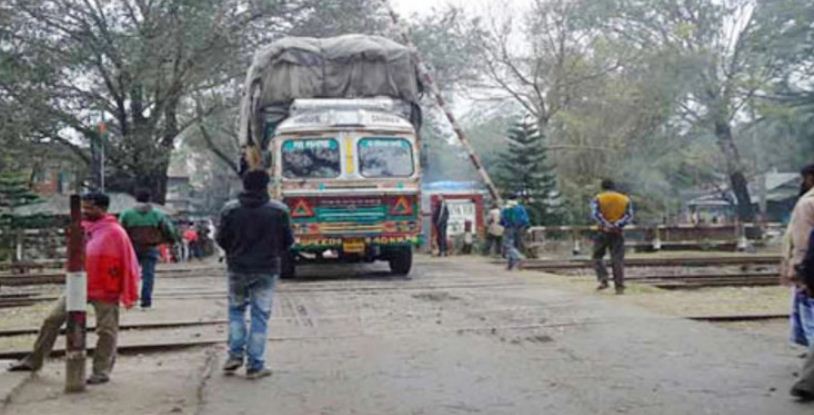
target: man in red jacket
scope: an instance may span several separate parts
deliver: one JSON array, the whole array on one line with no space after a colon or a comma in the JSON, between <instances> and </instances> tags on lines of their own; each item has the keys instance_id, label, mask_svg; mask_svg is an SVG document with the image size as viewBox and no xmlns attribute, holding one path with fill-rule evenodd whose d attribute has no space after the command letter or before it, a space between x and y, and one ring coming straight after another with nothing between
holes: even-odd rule
<instances>
[{"instance_id":1,"label":"man in red jacket","mask_svg":"<svg viewBox=\"0 0 814 415\"><path fill-rule=\"evenodd\" d=\"M117 335L119 324L119 303L130 309L138 298L137 292L139 273L138 263L133 247L125 230L120 226L115 217L107 213L110 202L108 195L97 193L91 193L82 197L83 225L85 233L85 267L87 275L88 300L95 308L97 343L93 358L92 374L87 380L87 384L99 384L107 382L115 360ZM44 359L50 354L61 327L67 321L66 298L62 296L42 325L32 353L22 360L12 365L8 370L15 371L38 371L43 365Z\"/></svg>"}]
</instances>

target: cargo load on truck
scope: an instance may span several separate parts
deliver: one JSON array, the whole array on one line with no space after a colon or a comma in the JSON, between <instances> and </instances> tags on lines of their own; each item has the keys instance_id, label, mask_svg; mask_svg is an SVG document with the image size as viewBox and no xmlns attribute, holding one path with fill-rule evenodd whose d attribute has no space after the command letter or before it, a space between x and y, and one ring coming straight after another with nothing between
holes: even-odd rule
<instances>
[{"instance_id":1,"label":"cargo load on truck","mask_svg":"<svg viewBox=\"0 0 814 415\"><path fill-rule=\"evenodd\" d=\"M291 105L295 99L312 98L362 98L387 97L403 101L410 106L409 119L417 131L420 127L421 118L418 100L423 89L417 72L417 57L413 50L383 37L353 34L330 38L287 37L273 43L258 51L248 72L241 104L240 131L241 144L266 148L276 126L290 115Z\"/></svg>"}]
</instances>

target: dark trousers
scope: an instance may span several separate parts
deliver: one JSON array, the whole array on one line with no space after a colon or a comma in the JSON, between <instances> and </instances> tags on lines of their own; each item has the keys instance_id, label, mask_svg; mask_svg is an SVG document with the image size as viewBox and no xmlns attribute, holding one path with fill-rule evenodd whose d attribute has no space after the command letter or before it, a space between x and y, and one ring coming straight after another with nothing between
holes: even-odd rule
<instances>
[{"instance_id":1,"label":"dark trousers","mask_svg":"<svg viewBox=\"0 0 814 415\"><path fill-rule=\"evenodd\" d=\"M599 232L595 235L593 255L593 260L598 280L603 283L607 283L608 279L608 273L603 259L607 251L611 251L610 252L615 287L624 287L624 257L625 253L624 238L622 233Z\"/></svg>"},{"instance_id":2,"label":"dark trousers","mask_svg":"<svg viewBox=\"0 0 814 415\"><path fill-rule=\"evenodd\" d=\"M137 256L142 274L141 298L140 303L142 307L150 307L152 304L152 296L154 285L156 263L157 263L159 256L159 252L157 248L153 247L137 251Z\"/></svg>"},{"instance_id":3,"label":"dark trousers","mask_svg":"<svg viewBox=\"0 0 814 415\"><path fill-rule=\"evenodd\" d=\"M492 255L493 251L494 252L499 255L502 251L502 237L490 234L487 234L483 252L484 255Z\"/></svg>"},{"instance_id":4,"label":"dark trousers","mask_svg":"<svg viewBox=\"0 0 814 415\"><path fill-rule=\"evenodd\" d=\"M448 251L447 240L447 225L448 224L444 223L437 226L436 230L437 242L439 251L439 255L446 255Z\"/></svg>"}]
</instances>

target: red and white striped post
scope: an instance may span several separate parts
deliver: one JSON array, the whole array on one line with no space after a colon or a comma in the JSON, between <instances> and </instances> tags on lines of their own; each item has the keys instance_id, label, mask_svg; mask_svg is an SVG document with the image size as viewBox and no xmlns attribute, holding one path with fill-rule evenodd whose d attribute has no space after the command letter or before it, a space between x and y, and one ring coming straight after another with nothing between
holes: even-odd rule
<instances>
[{"instance_id":1,"label":"red and white striped post","mask_svg":"<svg viewBox=\"0 0 814 415\"><path fill-rule=\"evenodd\" d=\"M68 245L68 258L66 278L66 310L68 314L66 334L66 378L65 393L81 392L85 390L86 358L86 317L87 295L87 279L84 267L84 232L81 225L81 199L79 195L72 195L70 199L71 221L69 228Z\"/></svg>"}]
</instances>

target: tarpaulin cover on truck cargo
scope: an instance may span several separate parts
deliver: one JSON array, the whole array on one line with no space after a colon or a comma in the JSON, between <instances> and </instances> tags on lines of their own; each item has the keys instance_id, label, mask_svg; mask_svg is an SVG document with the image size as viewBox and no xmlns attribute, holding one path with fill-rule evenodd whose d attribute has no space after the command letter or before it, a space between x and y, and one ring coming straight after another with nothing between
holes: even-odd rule
<instances>
[{"instance_id":1,"label":"tarpaulin cover on truck cargo","mask_svg":"<svg viewBox=\"0 0 814 415\"><path fill-rule=\"evenodd\" d=\"M299 98L360 98L384 96L407 101L414 109L411 121L418 130L420 123L418 100L422 87L416 70L417 60L413 51L406 47L386 38L364 35L345 35L337 37L320 39L300 37L290 37L279 40L258 51L255 55L247 76L241 107L240 136L242 144L259 143L265 147L264 137L269 124L273 127L288 116L288 108L293 100Z\"/></svg>"}]
</instances>

